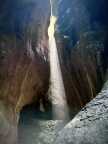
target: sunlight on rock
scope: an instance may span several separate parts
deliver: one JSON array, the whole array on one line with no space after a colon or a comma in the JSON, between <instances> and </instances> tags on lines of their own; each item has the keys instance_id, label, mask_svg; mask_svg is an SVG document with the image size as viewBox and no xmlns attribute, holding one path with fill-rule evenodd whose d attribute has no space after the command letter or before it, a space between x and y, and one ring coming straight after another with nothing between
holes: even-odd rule
<instances>
[{"instance_id":1,"label":"sunlight on rock","mask_svg":"<svg viewBox=\"0 0 108 144\"><path fill-rule=\"evenodd\" d=\"M50 25L48 29L48 31L49 39L53 37L54 37L54 33L55 29L54 31L54 26L56 22L57 18L55 16L51 16L50 21Z\"/></svg>"},{"instance_id":2,"label":"sunlight on rock","mask_svg":"<svg viewBox=\"0 0 108 144\"><path fill-rule=\"evenodd\" d=\"M51 96L53 107L53 113L54 119L61 119L63 120L68 119L68 108L66 100L65 91L63 82L61 69L60 66L59 58L57 50L56 43L54 35L54 29L55 31L54 27L57 19L56 18L52 13L53 13L51 9L51 11L50 24L48 29L49 41L49 50L50 66L50 80L51 84L50 88L51 92ZM52 2L51 5L52 6ZM52 9L52 7L50 8Z\"/></svg>"}]
</instances>

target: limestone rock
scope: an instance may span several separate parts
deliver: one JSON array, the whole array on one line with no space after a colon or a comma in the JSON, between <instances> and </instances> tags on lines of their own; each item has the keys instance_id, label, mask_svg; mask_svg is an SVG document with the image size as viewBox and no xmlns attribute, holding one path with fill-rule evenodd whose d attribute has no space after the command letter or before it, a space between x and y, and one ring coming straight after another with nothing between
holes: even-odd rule
<instances>
[{"instance_id":1,"label":"limestone rock","mask_svg":"<svg viewBox=\"0 0 108 144\"><path fill-rule=\"evenodd\" d=\"M107 144L108 142L108 136L107 138L108 132L108 81L107 81L104 86L102 90L95 99L94 99L82 109L72 121L60 132L56 141L55 144L95 144L93 143L100 144Z\"/></svg>"}]
</instances>

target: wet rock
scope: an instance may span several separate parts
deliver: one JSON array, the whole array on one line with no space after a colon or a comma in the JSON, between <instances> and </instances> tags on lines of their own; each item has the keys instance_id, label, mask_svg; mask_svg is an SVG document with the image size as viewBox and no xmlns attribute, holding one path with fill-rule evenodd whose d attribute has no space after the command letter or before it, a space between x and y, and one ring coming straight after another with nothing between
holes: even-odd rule
<instances>
[{"instance_id":1,"label":"wet rock","mask_svg":"<svg viewBox=\"0 0 108 144\"><path fill-rule=\"evenodd\" d=\"M107 69L107 56L108 54L106 50L107 48L106 44L107 42L107 31L102 30L104 31L90 31L85 33L80 36L80 39L74 47L70 49L67 48L67 40L66 40L60 36L56 36L58 49L61 66L63 77L66 92L68 104L72 110L77 111L81 109L85 104L92 100L101 89L103 84L104 84L106 71Z\"/></svg>"},{"instance_id":2,"label":"wet rock","mask_svg":"<svg viewBox=\"0 0 108 144\"><path fill-rule=\"evenodd\" d=\"M29 1L24 0L22 1L8 1L0 2L3 7L4 8L0 8L0 144L15 144L17 135L17 126L21 109L26 105L33 103L37 103L41 98L44 103L47 98L46 94L49 86L49 75L48 52L48 40L47 31L49 20L50 10L49 1Z\"/></svg>"},{"instance_id":3,"label":"wet rock","mask_svg":"<svg viewBox=\"0 0 108 144\"><path fill-rule=\"evenodd\" d=\"M25 125L21 124L20 126L19 133L20 131L19 140L19 144L30 144L28 143L35 144L33 143L42 144L53 144L54 141L59 130L58 129L58 128L61 124L63 127L62 123L64 122L57 120L44 120L34 119L31 121L32 122L26 125L25 123Z\"/></svg>"}]
</instances>

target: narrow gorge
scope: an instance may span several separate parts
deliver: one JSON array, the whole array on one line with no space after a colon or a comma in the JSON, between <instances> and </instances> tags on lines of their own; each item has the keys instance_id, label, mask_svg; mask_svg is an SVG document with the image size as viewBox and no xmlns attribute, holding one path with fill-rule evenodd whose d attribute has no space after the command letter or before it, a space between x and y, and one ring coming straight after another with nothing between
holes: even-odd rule
<instances>
[{"instance_id":1,"label":"narrow gorge","mask_svg":"<svg viewBox=\"0 0 108 144\"><path fill-rule=\"evenodd\" d=\"M108 66L108 16L107 14L108 4L107 0L98 0L98 4L96 0L18 0L5 0L0 2L0 144L108 144L108 137L107 139L108 132Z\"/></svg>"}]
</instances>

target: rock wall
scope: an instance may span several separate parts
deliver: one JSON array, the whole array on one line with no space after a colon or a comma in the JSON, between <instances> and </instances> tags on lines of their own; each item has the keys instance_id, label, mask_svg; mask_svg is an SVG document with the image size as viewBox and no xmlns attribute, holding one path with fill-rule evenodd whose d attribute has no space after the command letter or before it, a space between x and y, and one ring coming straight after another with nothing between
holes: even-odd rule
<instances>
[{"instance_id":1,"label":"rock wall","mask_svg":"<svg viewBox=\"0 0 108 144\"><path fill-rule=\"evenodd\" d=\"M72 40L74 44L79 39L80 35L81 34L88 31L93 30L99 30L103 28L107 27L108 23L108 18L107 14L108 4L107 0L99 0L97 4L97 1L95 0L90 0L92 1L86 0L81 0L83 1L77 0L72 0L74 1L68 0L59 0L57 1L55 0L56 6L57 8L58 6L57 13L58 18L57 25L57 31L59 31L62 35L66 35L70 37Z\"/></svg>"},{"instance_id":2,"label":"rock wall","mask_svg":"<svg viewBox=\"0 0 108 144\"><path fill-rule=\"evenodd\" d=\"M105 80L105 75L107 68L107 64L108 60L107 58L108 54L107 47L107 43L108 39L107 38L108 32L107 28L108 24L108 16L106 15L107 7L107 1L105 0L106 1L99 0L97 5L97 1L93 0L89 1L85 0L79 1L81 0L60 0L58 1L54 0L56 9L54 10L56 11L55 15L56 15L58 19L55 27L56 33L55 33L57 44L62 71L65 86L67 98L68 103L71 109L78 109L74 111L77 111L96 96L96 94L100 91Z\"/></svg>"},{"instance_id":3,"label":"rock wall","mask_svg":"<svg viewBox=\"0 0 108 144\"><path fill-rule=\"evenodd\" d=\"M56 25L56 33L55 33L57 45L62 72L66 93L68 105L70 108L70 116L76 115L74 119L59 133L57 138L54 143L57 144L95 144L93 143L99 144L103 143L104 144L108 144L108 137L107 139L108 132L107 128L108 126L107 122L108 118L107 111L108 111L107 106L107 95L108 89L106 80L106 74L108 66L108 35L108 17L106 14L108 5L106 0L105 1L99 0L98 3L94 0L89 1L85 0L79 1L81 0L60 0L58 1L55 0L55 4L57 2L58 6L58 13L55 14L58 18ZM105 82L106 83L103 89L102 88ZM78 114L76 113L81 110ZM86 103L91 102L88 104Z\"/></svg>"},{"instance_id":4,"label":"rock wall","mask_svg":"<svg viewBox=\"0 0 108 144\"><path fill-rule=\"evenodd\" d=\"M49 21L50 11L49 1L34 1L25 0L21 1L7 1L1 2L0 8L2 6L0 10L0 144L15 144L17 137L17 126L20 112L23 107L28 104L35 103L41 99L47 100L46 94L48 90L49 80L49 75L48 52L48 37L47 33L48 25Z\"/></svg>"},{"instance_id":5,"label":"rock wall","mask_svg":"<svg viewBox=\"0 0 108 144\"><path fill-rule=\"evenodd\" d=\"M80 39L73 48L69 49L67 45L68 41L68 40L58 35L56 35L57 42L59 55L62 71L64 82L68 104L71 110L69 111L74 111L74 109L79 110L87 103L92 100L101 89L103 84L104 84L106 71L107 69L107 60L108 62L107 56L108 54L106 50L107 48L106 44L107 42L107 31L102 30L104 31L89 31L85 33L83 33L80 37Z\"/></svg>"}]
</instances>

